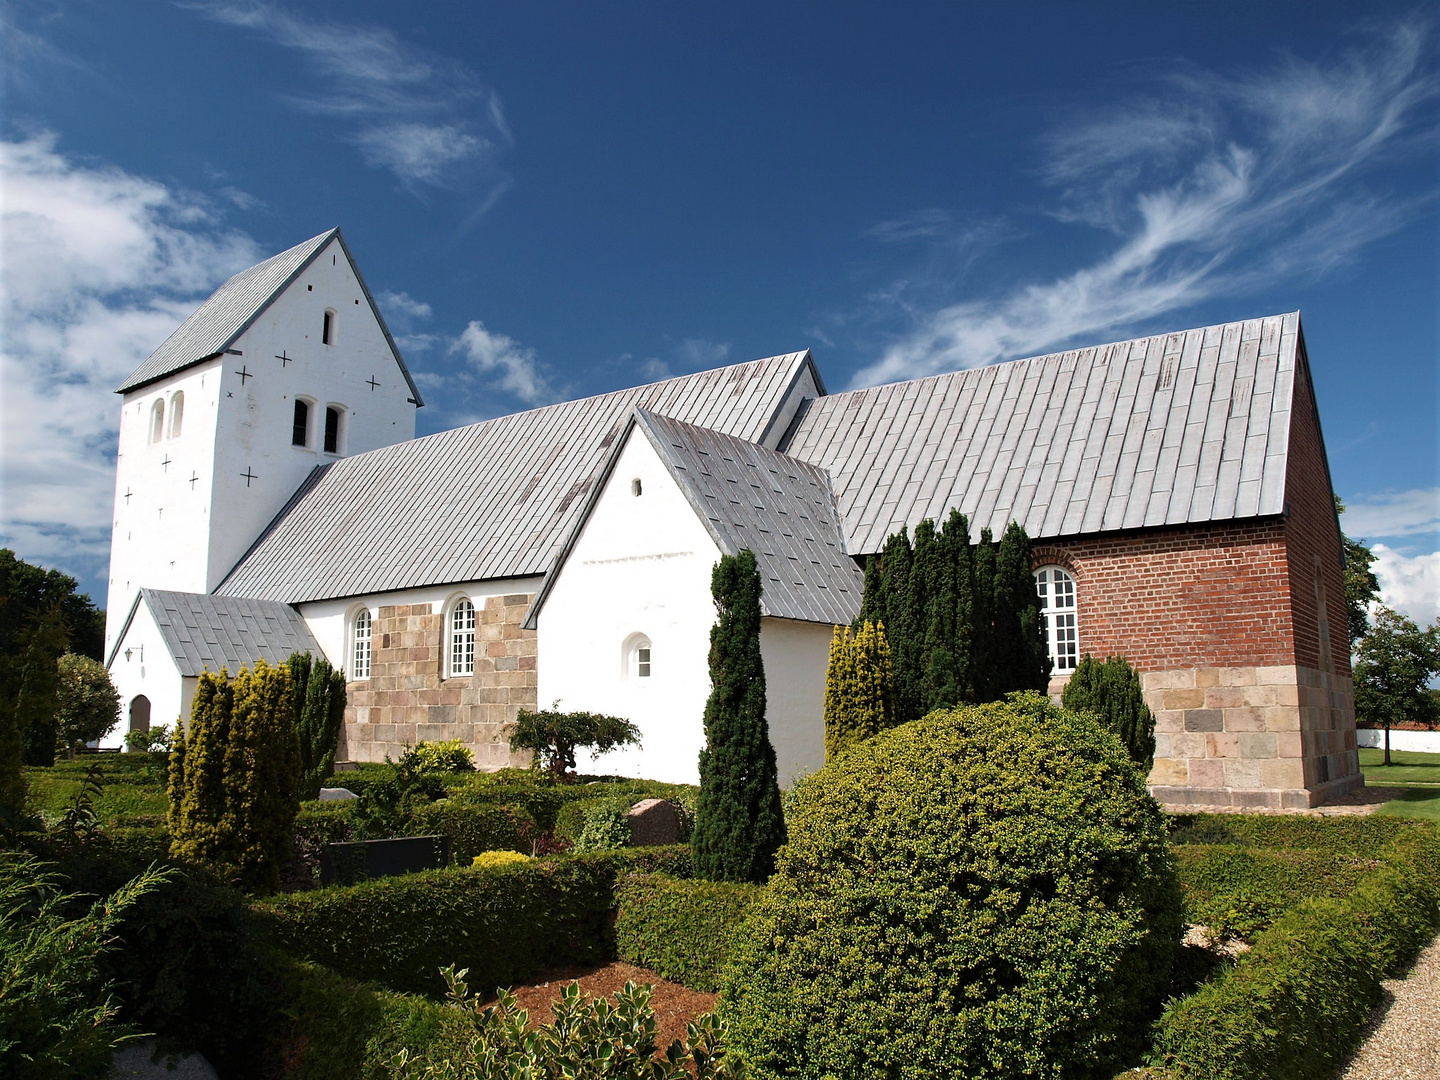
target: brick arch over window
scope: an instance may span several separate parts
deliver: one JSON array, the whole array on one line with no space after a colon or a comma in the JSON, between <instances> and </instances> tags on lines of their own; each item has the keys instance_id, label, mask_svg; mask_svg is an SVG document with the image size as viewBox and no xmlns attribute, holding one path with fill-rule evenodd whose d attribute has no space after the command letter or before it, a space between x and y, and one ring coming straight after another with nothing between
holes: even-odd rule
<instances>
[{"instance_id":1,"label":"brick arch over window","mask_svg":"<svg viewBox=\"0 0 1440 1080\"><path fill-rule=\"evenodd\" d=\"M1084 574L1068 550L1062 547L1045 545L1034 545L1032 549L1032 572L1047 566L1058 566L1063 569L1077 581L1083 580Z\"/></svg>"}]
</instances>

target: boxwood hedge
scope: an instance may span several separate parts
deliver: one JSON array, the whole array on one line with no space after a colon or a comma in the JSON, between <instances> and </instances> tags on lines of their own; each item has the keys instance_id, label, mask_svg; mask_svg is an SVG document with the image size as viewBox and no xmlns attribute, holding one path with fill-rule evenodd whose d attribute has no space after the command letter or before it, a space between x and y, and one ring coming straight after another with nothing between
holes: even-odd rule
<instances>
[{"instance_id":1,"label":"boxwood hedge","mask_svg":"<svg viewBox=\"0 0 1440 1080\"><path fill-rule=\"evenodd\" d=\"M759 886L678 879L661 873L626 876L619 884L617 897L616 946L619 959L650 969L663 977L696 990L713 991L720 989L720 970L727 959L747 911L761 890Z\"/></svg>"}]
</instances>

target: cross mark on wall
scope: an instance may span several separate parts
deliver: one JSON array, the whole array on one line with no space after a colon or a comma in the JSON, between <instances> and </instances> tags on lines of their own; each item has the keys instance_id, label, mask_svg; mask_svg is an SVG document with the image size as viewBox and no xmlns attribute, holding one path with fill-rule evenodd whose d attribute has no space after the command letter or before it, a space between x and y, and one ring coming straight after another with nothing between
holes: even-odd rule
<instances>
[{"instance_id":1,"label":"cross mark on wall","mask_svg":"<svg viewBox=\"0 0 1440 1080\"><path fill-rule=\"evenodd\" d=\"M167 454L162 461L162 470L168 473L168 466L172 461Z\"/></svg>"},{"instance_id":2,"label":"cross mark on wall","mask_svg":"<svg viewBox=\"0 0 1440 1080\"><path fill-rule=\"evenodd\" d=\"M188 479L193 491L195 483L198 479L198 473L192 470L192 476Z\"/></svg>"},{"instance_id":3,"label":"cross mark on wall","mask_svg":"<svg viewBox=\"0 0 1440 1080\"><path fill-rule=\"evenodd\" d=\"M258 475L253 474L249 466L247 464L247 469L245 473L241 474L247 481L247 488L250 487L250 484L253 479L258 479Z\"/></svg>"},{"instance_id":4,"label":"cross mark on wall","mask_svg":"<svg viewBox=\"0 0 1440 1080\"><path fill-rule=\"evenodd\" d=\"M282 360L282 368L288 366L288 363L297 358L288 358L288 350L282 348L282 353L274 357Z\"/></svg>"},{"instance_id":5,"label":"cross mark on wall","mask_svg":"<svg viewBox=\"0 0 1440 1080\"><path fill-rule=\"evenodd\" d=\"M245 382L249 377L254 377L253 373L248 373L248 366L242 364L242 369L234 372L236 374L240 376L242 381L242 388L245 384Z\"/></svg>"},{"instance_id":6,"label":"cross mark on wall","mask_svg":"<svg viewBox=\"0 0 1440 1080\"><path fill-rule=\"evenodd\" d=\"M372 392L380 385L374 378L373 375L366 381L370 387Z\"/></svg>"},{"instance_id":7,"label":"cross mark on wall","mask_svg":"<svg viewBox=\"0 0 1440 1080\"><path fill-rule=\"evenodd\" d=\"M127 506L132 494L131 490L127 486L127 490L124 495L127 504Z\"/></svg>"}]
</instances>

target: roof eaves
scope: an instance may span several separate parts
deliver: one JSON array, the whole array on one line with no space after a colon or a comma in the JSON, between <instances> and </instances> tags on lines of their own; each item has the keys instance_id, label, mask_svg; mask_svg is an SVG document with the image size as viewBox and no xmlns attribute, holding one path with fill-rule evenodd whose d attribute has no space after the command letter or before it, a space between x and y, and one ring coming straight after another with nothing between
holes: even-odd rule
<instances>
[{"instance_id":1,"label":"roof eaves","mask_svg":"<svg viewBox=\"0 0 1440 1080\"><path fill-rule=\"evenodd\" d=\"M131 626L145 590L141 588L137 592L122 627L116 637L115 642L106 661L107 670L114 661L122 643Z\"/></svg>"}]
</instances>

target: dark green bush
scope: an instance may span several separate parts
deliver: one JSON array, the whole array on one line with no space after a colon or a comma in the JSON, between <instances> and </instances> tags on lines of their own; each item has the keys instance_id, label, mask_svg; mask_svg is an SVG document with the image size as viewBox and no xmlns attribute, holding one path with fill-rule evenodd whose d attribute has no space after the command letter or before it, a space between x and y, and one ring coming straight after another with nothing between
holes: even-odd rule
<instances>
[{"instance_id":1,"label":"dark green bush","mask_svg":"<svg viewBox=\"0 0 1440 1080\"><path fill-rule=\"evenodd\" d=\"M452 860L462 865L470 863L476 854L493 850L509 850L530 854L532 847L531 841L537 834L534 818L525 809L500 805L471 803L451 798L415 807L409 815L406 832L412 835L446 835L449 839Z\"/></svg>"},{"instance_id":2,"label":"dark green bush","mask_svg":"<svg viewBox=\"0 0 1440 1080\"><path fill-rule=\"evenodd\" d=\"M931 715L853 747L801 785L790 837L767 889L754 905L726 972L721 1007L757 1076L830 1077L1108 1077L1137 1058L1168 982L1181 926L1181 895L1166 848L1163 818L1121 742L1089 717L1062 712L1036 693Z\"/></svg>"},{"instance_id":3,"label":"dark green bush","mask_svg":"<svg viewBox=\"0 0 1440 1080\"><path fill-rule=\"evenodd\" d=\"M1376 815L1320 817L1296 815L1195 814L1170 818L1170 845L1232 845L1257 848L1288 848L1325 851L1358 857L1376 857L1387 844L1405 834L1426 828L1425 824L1409 819Z\"/></svg>"},{"instance_id":4,"label":"dark green bush","mask_svg":"<svg viewBox=\"0 0 1440 1080\"><path fill-rule=\"evenodd\" d=\"M1326 850L1278 848L1247 848L1228 845L1186 844L1171 850L1186 895L1188 920L1225 935L1251 938L1305 898L1325 896L1340 897L1348 895L1366 872L1374 868L1375 860L1337 854Z\"/></svg>"},{"instance_id":5,"label":"dark green bush","mask_svg":"<svg viewBox=\"0 0 1440 1080\"><path fill-rule=\"evenodd\" d=\"M511 985L556 964L590 962L613 957L613 939L608 925L616 880L630 870L689 873L689 850L675 846L542 859L508 866L438 870L281 896L251 907L275 943L296 957L321 963L350 978L376 982L394 990L439 995L445 990L438 971L450 963L469 968L472 985L486 990Z\"/></svg>"},{"instance_id":6,"label":"dark green bush","mask_svg":"<svg viewBox=\"0 0 1440 1080\"><path fill-rule=\"evenodd\" d=\"M1303 901L1260 936L1236 966L1210 981L1189 997L1170 1004L1156 1027L1153 1061L1181 1077L1211 1080L1309 1080L1328 1077L1357 1044L1381 990L1381 979L1409 962L1440 926L1440 830L1427 829L1399 839L1383 852L1380 867L1364 877L1349 899L1321 898Z\"/></svg>"},{"instance_id":7,"label":"dark green bush","mask_svg":"<svg viewBox=\"0 0 1440 1080\"><path fill-rule=\"evenodd\" d=\"M727 959L744 918L761 889L754 885L683 880L658 873L623 878L618 889L618 912L615 930L618 959L651 969L663 977L696 990L713 991L720 989L720 970Z\"/></svg>"}]
</instances>

